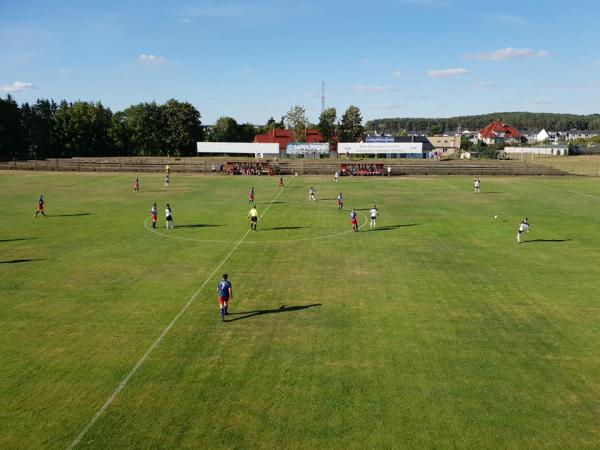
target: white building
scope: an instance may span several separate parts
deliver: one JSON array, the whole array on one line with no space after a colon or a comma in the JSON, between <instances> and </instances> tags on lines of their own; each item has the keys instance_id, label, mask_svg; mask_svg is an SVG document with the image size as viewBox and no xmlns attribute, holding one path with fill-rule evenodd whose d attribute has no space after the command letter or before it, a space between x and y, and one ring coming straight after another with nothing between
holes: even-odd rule
<instances>
[{"instance_id":1,"label":"white building","mask_svg":"<svg viewBox=\"0 0 600 450\"><path fill-rule=\"evenodd\" d=\"M545 146L543 147L504 147L503 153L508 157L522 157L526 155L531 157L536 156L568 156L568 146Z\"/></svg>"},{"instance_id":2,"label":"white building","mask_svg":"<svg viewBox=\"0 0 600 450\"><path fill-rule=\"evenodd\" d=\"M374 142L352 143L346 143L340 142L338 145L338 155L373 155L382 157L399 158L416 158L421 159L424 157L423 142Z\"/></svg>"},{"instance_id":3,"label":"white building","mask_svg":"<svg viewBox=\"0 0 600 450\"><path fill-rule=\"evenodd\" d=\"M279 143L250 143L228 142L197 142L197 151L198 155L210 154L227 155L240 155L253 156L257 158L272 158L280 156Z\"/></svg>"}]
</instances>

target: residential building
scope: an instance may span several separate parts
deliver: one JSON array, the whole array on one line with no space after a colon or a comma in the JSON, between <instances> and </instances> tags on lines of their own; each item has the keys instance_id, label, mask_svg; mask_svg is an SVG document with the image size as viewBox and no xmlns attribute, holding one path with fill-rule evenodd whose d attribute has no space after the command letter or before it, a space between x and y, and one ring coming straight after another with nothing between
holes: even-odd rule
<instances>
[{"instance_id":1,"label":"residential building","mask_svg":"<svg viewBox=\"0 0 600 450\"><path fill-rule=\"evenodd\" d=\"M521 143L522 136L517 129L506 124L501 121L494 121L479 131L478 136L478 140L490 145L509 145Z\"/></svg>"},{"instance_id":2,"label":"residential building","mask_svg":"<svg viewBox=\"0 0 600 450\"><path fill-rule=\"evenodd\" d=\"M454 135L452 136L435 136L427 137L433 148L433 152L440 152L444 155L449 155L460 150L461 140L461 135Z\"/></svg>"}]
</instances>

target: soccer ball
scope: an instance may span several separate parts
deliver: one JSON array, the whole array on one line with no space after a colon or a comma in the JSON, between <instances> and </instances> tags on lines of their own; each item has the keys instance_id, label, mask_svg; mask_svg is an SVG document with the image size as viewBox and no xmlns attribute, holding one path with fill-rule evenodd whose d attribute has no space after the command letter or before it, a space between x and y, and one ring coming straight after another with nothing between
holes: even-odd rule
<instances>
[{"instance_id":1,"label":"soccer ball","mask_svg":"<svg viewBox=\"0 0 600 450\"><path fill-rule=\"evenodd\" d=\"M497 219L498 217L497 213L495 216L494 214L494 219Z\"/></svg>"}]
</instances>

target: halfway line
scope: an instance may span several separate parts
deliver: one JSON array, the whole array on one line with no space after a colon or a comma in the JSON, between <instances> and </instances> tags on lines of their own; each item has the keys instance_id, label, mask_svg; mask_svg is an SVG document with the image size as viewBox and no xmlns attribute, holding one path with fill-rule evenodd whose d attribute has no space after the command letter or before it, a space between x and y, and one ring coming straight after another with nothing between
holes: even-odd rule
<instances>
[{"instance_id":1,"label":"halfway line","mask_svg":"<svg viewBox=\"0 0 600 450\"><path fill-rule=\"evenodd\" d=\"M160 343L173 326L195 300L201 291L227 260L231 257L251 231L249 228L239 241L237 241L232 249L216 267L167 326L143 355L136 363L131 370L115 389L110 396L67 448L69 450L74 448L80 443L82 439L96 422L104 413L138 370L149 356ZM285 189L285 186L278 193L259 217L258 222L263 217Z\"/></svg>"}]
</instances>

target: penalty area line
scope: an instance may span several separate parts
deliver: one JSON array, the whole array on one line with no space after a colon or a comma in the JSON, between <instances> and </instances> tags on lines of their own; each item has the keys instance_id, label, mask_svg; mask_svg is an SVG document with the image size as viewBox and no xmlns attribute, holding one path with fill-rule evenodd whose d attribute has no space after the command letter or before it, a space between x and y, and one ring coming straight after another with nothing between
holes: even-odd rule
<instances>
[{"instance_id":1,"label":"penalty area line","mask_svg":"<svg viewBox=\"0 0 600 450\"><path fill-rule=\"evenodd\" d=\"M75 448L81 441L97 421L106 411L114 401L119 394L126 386L130 380L144 363L150 355L161 342L170 330L196 299L202 290L217 272L236 251L251 231L249 228L244 235L239 239L227 255L223 258L201 285L193 294L168 325L164 328L162 332L142 356L114 390L109 397L80 432L67 448L69 450ZM278 193L259 217L259 222L285 189L284 186Z\"/></svg>"}]
</instances>

